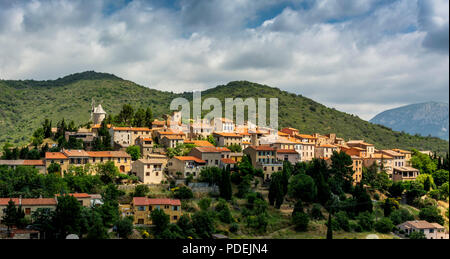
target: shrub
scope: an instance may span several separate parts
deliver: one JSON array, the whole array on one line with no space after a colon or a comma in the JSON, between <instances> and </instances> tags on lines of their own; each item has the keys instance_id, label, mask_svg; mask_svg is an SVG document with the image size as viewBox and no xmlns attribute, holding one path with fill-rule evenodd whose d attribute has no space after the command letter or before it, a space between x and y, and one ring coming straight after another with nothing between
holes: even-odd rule
<instances>
[{"instance_id":1,"label":"shrub","mask_svg":"<svg viewBox=\"0 0 450 259\"><path fill-rule=\"evenodd\" d=\"M322 213L320 204L313 204L312 208L310 212L311 218L316 220L320 220L324 219L324 217Z\"/></svg>"},{"instance_id":2,"label":"shrub","mask_svg":"<svg viewBox=\"0 0 450 259\"><path fill-rule=\"evenodd\" d=\"M444 225L444 219L441 214L438 208L434 206L428 206L430 207L426 207L420 210L419 214L419 218L422 220L425 220L431 223L437 223L441 225Z\"/></svg>"},{"instance_id":3,"label":"shrub","mask_svg":"<svg viewBox=\"0 0 450 259\"><path fill-rule=\"evenodd\" d=\"M191 189L185 186L183 186L176 190L175 189L174 196L175 198L182 199L189 199L193 198L193 193Z\"/></svg>"},{"instance_id":4,"label":"shrub","mask_svg":"<svg viewBox=\"0 0 450 259\"><path fill-rule=\"evenodd\" d=\"M399 210L395 210L391 213L390 218L394 225L398 225L402 223L407 221L414 220L414 216L406 209L397 209Z\"/></svg>"},{"instance_id":5,"label":"shrub","mask_svg":"<svg viewBox=\"0 0 450 259\"><path fill-rule=\"evenodd\" d=\"M391 232L394 227L394 226L392 222L389 218L385 217L383 217L375 223L375 230L378 232L383 233L387 233Z\"/></svg>"},{"instance_id":6,"label":"shrub","mask_svg":"<svg viewBox=\"0 0 450 259\"><path fill-rule=\"evenodd\" d=\"M339 229L341 229L347 232L351 230L350 229L349 219L346 212L342 211L339 212L335 214L337 215L335 215L337 223L339 227Z\"/></svg>"},{"instance_id":7,"label":"shrub","mask_svg":"<svg viewBox=\"0 0 450 259\"><path fill-rule=\"evenodd\" d=\"M296 231L302 231L300 232L306 231L309 223L309 218L308 214L301 212L297 212L292 216L292 220L295 226Z\"/></svg>"},{"instance_id":8,"label":"shrub","mask_svg":"<svg viewBox=\"0 0 450 259\"><path fill-rule=\"evenodd\" d=\"M230 232L232 233L236 233L239 229L239 225L236 223L232 223L229 229Z\"/></svg>"},{"instance_id":9,"label":"shrub","mask_svg":"<svg viewBox=\"0 0 450 259\"><path fill-rule=\"evenodd\" d=\"M358 222L358 223L361 227L362 231L372 231L374 226L374 217L372 213L366 211L359 214L356 218Z\"/></svg>"},{"instance_id":10,"label":"shrub","mask_svg":"<svg viewBox=\"0 0 450 259\"><path fill-rule=\"evenodd\" d=\"M416 232L412 232L409 236L410 239L426 239L426 238L425 234L419 231L414 231Z\"/></svg>"}]
</instances>

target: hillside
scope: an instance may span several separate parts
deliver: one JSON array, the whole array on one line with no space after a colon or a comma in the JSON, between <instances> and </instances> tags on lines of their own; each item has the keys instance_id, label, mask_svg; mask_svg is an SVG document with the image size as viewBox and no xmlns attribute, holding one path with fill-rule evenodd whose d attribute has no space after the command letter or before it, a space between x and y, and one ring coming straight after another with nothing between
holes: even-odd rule
<instances>
[{"instance_id":1,"label":"hillside","mask_svg":"<svg viewBox=\"0 0 450 259\"><path fill-rule=\"evenodd\" d=\"M428 102L426 103L413 104L385 111L375 116L370 122L383 125L391 128L397 131L404 131L411 134L419 134L423 136L427 136L429 135L441 138L447 140L449 139L449 105L446 103Z\"/></svg>"},{"instance_id":2,"label":"hillside","mask_svg":"<svg viewBox=\"0 0 450 259\"><path fill-rule=\"evenodd\" d=\"M159 117L169 112L169 105L172 99L180 96L192 98L189 93L177 94L150 89L108 74L89 72L85 72L51 81L12 81L0 80L0 145L6 142L21 145L28 142L32 133L46 117L51 119L54 126L57 121L63 118L73 120L77 123L86 123L90 117L89 112L92 98L101 102L106 112L117 114L124 103L131 103L135 108L151 106L155 116ZM216 87L203 92L202 98L215 97L221 99L235 97L245 98L250 97L279 97L279 121L280 127L288 126L298 128L304 133L324 133L334 132L346 139L362 139L375 144L377 148L397 147L407 149L413 148L431 150L442 152L448 151L448 142L437 138L414 136L407 134L393 131L386 127L370 123L352 115L328 108L303 96L290 93L271 87L243 81L239 81Z\"/></svg>"}]
</instances>

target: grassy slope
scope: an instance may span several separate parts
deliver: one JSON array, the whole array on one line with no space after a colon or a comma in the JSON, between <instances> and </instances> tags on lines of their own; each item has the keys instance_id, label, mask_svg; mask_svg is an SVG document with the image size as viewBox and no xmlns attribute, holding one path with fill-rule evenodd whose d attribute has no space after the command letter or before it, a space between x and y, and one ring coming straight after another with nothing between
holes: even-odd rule
<instances>
[{"instance_id":1,"label":"grassy slope","mask_svg":"<svg viewBox=\"0 0 450 259\"><path fill-rule=\"evenodd\" d=\"M52 120L54 126L58 120L64 117L79 123L87 122L90 116L89 111L92 97L97 101L103 100L103 106L108 113L118 113L122 105L130 102L135 108L151 106L155 116L161 116L169 111L169 105L172 99L181 96L191 98L190 93L176 94L150 89L119 78L112 75L89 72L85 72L53 81L0 81L0 146L5 142L24 144L28 142L32 133L46 117ZM279 121L280 127L289 126L298 128L304 133L324 133L334 132L346 139L362 139L375 144L377 148L390 148L395 147L407 149L413 148L443 152L448 150L448 142L437 138L414 136L393 131L385 127L372 124L356 117L324 106L300 95L293 94L274 88L253 83L240 81L210 89L202 93L203 98L214 97L221 99L233 97L245 98L250 97L274 97L279 98Z\"/></svg>"}]
</instances>

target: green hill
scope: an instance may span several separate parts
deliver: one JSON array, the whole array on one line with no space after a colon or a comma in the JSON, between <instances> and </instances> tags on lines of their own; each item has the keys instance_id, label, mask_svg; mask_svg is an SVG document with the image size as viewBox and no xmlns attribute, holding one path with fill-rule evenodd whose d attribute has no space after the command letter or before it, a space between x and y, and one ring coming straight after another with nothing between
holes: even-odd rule
<instances>
[{"instance_id":1,"label":"green hill","mask_svg":"<svg viewBox=\"0 0 450 259\"><path fill-rule=\"evenodd\" d=\"M169 105L172 99L179 97L193 98L190 93L177 94L150 89L122 79L110 74L90 72L76 74L55 80L44 81L24 80L15 81L9 80L0 80L0 146L7 141L16 145L22 145L29 142L32 133L46 117L51 119L54 126L57 121L63 118L73 120L77 123L86 123L90 117L89 112L92 98L101 103L108 114L117 114L123 104L128 103L132 104L134 108L151 106L155 116L159 117L169 112ZM286 92L276 88L244 81L238 81L216 87L202 92L202 98L215 97L223 101L224 98L271 97L279 98L279 127L296 127L303 133L312 133L317 132L323 134L333 132L346 139L362 139L375 144L377 148L392 148L396 147L406 149L414 148L442 152L448 152L448 142L434 137L413 136L405 133L396 132L386 127L370 123L355 116L331 109L303 96Z\"/></svg>"}]
</instances>

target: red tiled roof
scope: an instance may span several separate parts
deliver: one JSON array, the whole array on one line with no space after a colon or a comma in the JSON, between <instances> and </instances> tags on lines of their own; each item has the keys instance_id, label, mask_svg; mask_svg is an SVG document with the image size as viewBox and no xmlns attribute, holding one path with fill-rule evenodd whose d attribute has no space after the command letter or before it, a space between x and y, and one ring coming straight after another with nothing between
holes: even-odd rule
<instances>
[{"instance_id":1,"label":"red tiled roof","mask_svg":"<svg viewBox=\"0 0 450 259\"><path fill-rule=\"evenodd\" d=\"M329 144L323 144L318 147L321 148L319 147L331 148L336 148L337 146Z\"/></svg>"},{"instance_id":2,"label":"red tiled roof","mask_svg":"<svg viewBox=\"0 0 450 259\"><path fill-rule=\"evenodd\" d=\"M178 140L183 139L183 137L179 135L166 135L162 137L165 138L166 138L170 140Z\"/></svg>"},{"instance_id":3,"label":"red tiled roof","mask_svg":"<svg viewBox=\"0 0 450 259\"><path fill-rule=\"evenodd\" d=\"M23 165L34 166L44 166L45 164L43 160L24 160Z\"/></svg>"},{"instance_id":4,"label":"red tiled roof","mask_svg":"<svg viewBox=\"0 0 450 259\"><path fill-rule=\"evenodd\" d=\"M89 151L87 152L90 158L91 157L115 157L126 158L130 158L131 156L127 153L124 151Z\"/></svg>"},{"instance_id":5,"label":"red tiled roof","mask_svg":"<svg viewBox=\"0 0 450 259\"><path fill-rule=\"evenodd\" d=\"M68 157L64 154L60 152L46 152L45 157L47 159L67 159Z\"/></svg>"},{"instance_id":6,"label":"red tiled roof","mask_svg":"<svg viewBox=\"0 0 450 259\"><path fill-rule=\"evenodd\" d=\"M235 163L237 162L232 159L227 158L224 158L220 160L225 164L237 164Z\"/></svg>"},{"instance_id":7,"label":"red tiled roof","mask_svg":"<svg viewBox=\"0 0 450 259\"><path fill-rule=\"evenodd\" d=\"M196 147L193 149L196 149L201 152L204 153L210 153L227 152L231 152L228 148L222 147Z\"/></svg>"},{"instance_id":8,"label":"red tiled roof","mask_svg":"<svg viewBox=\"0 0 450 259\"><path fill-rule=\"evenodd\" d=\"M155 120L152 122L152 125L157 125L164 126L165 125L165 121L161 121Z\"/></svg>"},{"instance_id":9,"label":"red tiled roof","mask_svg":"<svg viewBox=\"0 0 450 259\"><path fill-rule=\"evenodd\" d=\"M20 205L56 205L57 203L55 198L21 198L23 199L15 198L0 198L0 205L8 205L9 201L12 200L13 200L16 206Z\"/></svg>"},{"instance_id":10,"label":"red tiled roof","mask_svg":"<svg viewBox=\"0 0 450 259\"><path fill-rule=\"evenodd\" d=\"M249 146L249 148L251 148L257 151L275 151L276 149L272 147L265 145L261 145L259 146Z\"/></svg>"},{"instance_id":11,"label":"red tiled roof","mask_svg":"<svg viewBox=\"0 0 450 259\"><path fill-rule=\"evenodd\" d=\"M183 161L195 161L195 162L204 164L207 162L203 160L193 156L176 156L173 158Z\"/></svg>"},{"instance_id":12,"label":"red tiled roof","mask_svg":"<svg viewBox=\"0 0 450 259\"><path fill-rule=\"evenodd\" d=\"M293 149L277 149L277 153L280 154L296 154L298 155L299 153Z\"/></svg>"},{"instance_id":13,"label":"red tiled roof","mask_svg":"<svg viewBox=\"0 0 450 259\"><path fill-rule=\"evenodd\" d=\"M185 144L193 144L199 147L214 147L214 145L207 141L203 140L192 140L190 141L184 141Z\"/></svg>"},{"instance_id":14,"label":"red tiled roof","mask_svg":"<svg viewBox=\"0 0 450 259\"><path fill-rule=\"evenodd\" d=\"M12 200L15 204L16 205L20 204L19 203L19 198L0 198L0 205L8 205L9 201Z\"/></svg>"},{"instance_id":15,"label":"red tiled roof","mask_svg":"<svg viewBox=\"0 0 450 259\"><path fill-rule=\"evenodd\" d=\"M89 157L88 151L87 153L85 150L63 150L62 152L68 157Z\"/></svg>"},{"instance_id":16,"label":"red tiled roof","mask_svg":"<svg viewBox=\"0 0 450 259\"><path fill-rule=\"evenodd\" d=\"M212 134L224 137L231 137L238 138L242 138L242 135L241 134L233 133L217 132L215 132Z\"/></svg>"},{"instance_id":17,"label":"red tiled roof","mask_svg":"<svg viewBox=\"0 0 450 259\"><path fill-rule=\"evenodd\" d=\"M133 199L133 203L135 206L139 206L158 205L166 205L181 206L181 201L177 199L153 199L145 197L134 197Z\"/></svg>"},{"instance_id":18,"label":"red tiled roof","mask_svg":"<svg viewBox=\"0 0 450 259\"><path fill-rule=\"evenodd\" d=\"M152 131L152 129L144 127L139 128L129 127L113 127L113 130L116 131Z\"/></svg>"},{"instance_id":19,"label":"red tiled roof","mask_svg":"<svg viewBox=\"0 0 450 259\"><path fill-rule=\"evenodd\" d=\"M55 199L53 198L33 198L29 199L22 199L21 202L22 205L56 205L57 203Z\"/></svg>"}]
</instances>

